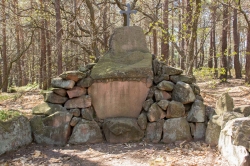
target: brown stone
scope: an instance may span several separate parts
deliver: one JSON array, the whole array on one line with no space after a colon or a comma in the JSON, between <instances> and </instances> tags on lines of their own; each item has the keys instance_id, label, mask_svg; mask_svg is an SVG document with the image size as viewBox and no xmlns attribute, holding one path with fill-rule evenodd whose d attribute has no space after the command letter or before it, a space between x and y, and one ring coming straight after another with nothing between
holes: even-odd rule
<instances>
[{"instance_id":1,"label":"brown stone","mask_svg":"<svg viewBox=\"0 0 250 166\"><path fill-rule=\"evenodd\" d=\"M141 111L143 103L146 99L149 89L146 85L145 83L136 81L112 81L114 82L102 83L93 83L89 89L88 90L89 94L92 98L92 104L96 112L97 116L99 119L103 119L111 117L132 117L137 118L139 115Z\"/></svg>"},{"instance_id":2,"label":"brown stone","mask_svg":"<svg viewBox=\"0 0 250 166\"><path fill-rule=\"evenodd\" d=\"M79 117L80 115L80 109L78 108L73 108L75 109L70 109L70 111L68 111L74 115L72 116Z\"/></svg>"},{"instance_id":3,"label":"brown stone","mask_svg":"<svg viewBox=\"0 0 250 166\"><path fill-rule=\"evenodd\" d=\"M82 118L77 117L73 117L70 122L70 126L74 127L81 119Z\"/></svg>"},{"instance_id":4,"label":"brown stone","mask_svg":"<svg viewBox=\"0 0 250 166\"><path fill-rule=\"evenodd\" d=\"M92 107L87 107L89 108L85 108L81 109L81 114L83 119L89 120L93 120L94 111Z\"/></svg>"},{"instance_id":5,"label":"brown stone","mask_svg":"<svg viewBox=\"0 0 250 166\"><path fill-rule=\"evenodd\" d=\"M44 93L44 100L45 102L49 102L55 104L61 104L65 103L68 99L67 97L63 97L59 95L58 95L55 93L51 91L49 92Z\"/></svg>"},{"instance_id":6,"label":"brown stone","mask_svg":"<svg viewBox=\"0 0 250 166\"><path fill-rule=\"evenodd\" d=\"M171 99L171 96L168 92L156 89L155 92L155 97L156 101L164 100L168 100Z\"/></svg>"},{"instance_id":7,"label":"brown stone","mask_svg":"<svg viewBox=\"0 0 250 166\"><path fill-rule=\"evenodd\" d=\"M169 118L174 118L183 117L185 114L185 108L183 104L179 102L175 101L171 101L169 104L168 109L167 107L167 112L166 117Z\"/></svg>"},{"instance_id":8,"label":"brown stone","mask_svg":"<svg viewBox=\"0 0 250 166\"><path fill-rule=\"evenodd\" d=\"M91 97L87 95L82 95L84 96L81 96L77 98L70 99L66 102L64 106L66 109L79 108L86 108L91 106Z\"/></svg>"},{"instance_id":9,"label":"brown stone","mask_svg":"<svg viewBox=\"0 0 250 166\"><path fill-rule=\"evenodd\" d=\"M152 104L147 113L148 120L151 122L158 121L159 119L163 119L165 116L165 112L159 107L157 103L153 103L155 104Z\"/></svg>"},{"instance_id":10,"label":"brown stone","mask_svg":"<svg viewBox=\"0 0 250 166\"><path fill-rule=\"evenodd\" d=\"M52 91L57 94L63 97L65 97L67 95L67 91L65 89L59 88L53 88Z\"/></svg>"},{"instance_id":11,"label":"brown stone","mask_svg":"<svg viewBox=\"0 0 250 166\"><path fill-rule=\"evenodd\" d=\"M145 141L150 142L157 143L161 140L163 129L164 120L162 119L160 120L156 121L158 122L148 123L145 136Z\"/></svg>"},{"instance_id":12,"label":"brown stone","mask_svg":"<svg viewBox=\"0 0 250 166\"><path fill-rule=\"evenodd\" d=\"M76 82L80 79L84 78L86 75L85 73L78 71L67 71L63 73L58 76L65 80L71 80L75 82Z\"/></svg>"},{"instance_id":13,"label":"brown stone","mask_svg":"<svg viewBox=\"0 0 250 166\"><path fill-rule=\"evenodd\" d=\"M148 111L150 107L154 102L153 99L149 99L143 102L143 109L146 111Z\"/></svg>"},{"instance_id":14,"label":"brown stone","mask_svg":"<svg viewBox=\"0 0 250 166\"><path fill-rule=\"evenodd\" d=\"M85 88L77 87L73 87L72 89L68 90L67 89L67 93L69 97L70 98L79 97L86 94L86 89Z\"/></svg>"},{"instance_id":15,"label":"brown stone","mask_svg":"<svg viewBox=\"0 0 250 166\"><path fill-rule=\"evenodd\" d=\"M168 104L169 106L170 101L166 100L161 100L157 103L163 110L167 110Z\"/></svg>"}]
</instances>

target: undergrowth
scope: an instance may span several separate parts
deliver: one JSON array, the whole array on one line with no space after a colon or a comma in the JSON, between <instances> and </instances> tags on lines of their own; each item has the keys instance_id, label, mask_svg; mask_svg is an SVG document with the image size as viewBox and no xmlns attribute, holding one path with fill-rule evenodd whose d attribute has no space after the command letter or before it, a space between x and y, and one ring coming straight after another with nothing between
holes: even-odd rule
<instances>
[{"instance_id":1,"label":"undergrowth","mask_svg":"<svg viewBox=\"0 0 250 166\"><path fill-rule=\"evenodd\" d=\"M16 110L0 110L0 121L6 121L18 116L22 115L22 113Z\"/></svg>"}]
</instances>

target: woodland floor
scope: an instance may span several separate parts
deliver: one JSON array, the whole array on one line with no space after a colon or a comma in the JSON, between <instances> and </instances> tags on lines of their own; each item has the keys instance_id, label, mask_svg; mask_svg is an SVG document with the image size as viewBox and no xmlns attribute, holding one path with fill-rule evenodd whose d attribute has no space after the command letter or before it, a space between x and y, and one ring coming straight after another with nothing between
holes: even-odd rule
<instances>
[{"instance_id":1,"label":"woodland floor","mask_svg":"<svg viewBox=\"0 0 250 166\"><path fill-rule=\"evenodd\" d=\"M216 147L212 148L200 140L195 142L177 142L174 144L148 144L143 142L139 143L115 144L104 143L91 145L67 145L64 147L48 146L40 145L33 143L25 147L20 148L16 151L10 152L0 156L0 166L23 165L62 165L67 166L71 165L96 166L146 166L154 166L167 165L178 166L176 165L185 166L229 166L228 162L221 156ZM205 104L214 107L217 100L220 95L225 92L229 92L230 96L234 99L235 106L246 105L250 105L250 86L246 86L243 80L237 79L230 79L228 83L224 84L220 84L219 81L211 81L198 83L201 89L201 94L204 99ZM31 90L27 92L23 92L21 96L13 93L14 98L0 101L0 110L6 109L12 109L19 110L24 113L29 117L31 117L31 109L35 106L43 101L43 97L38 90Z\"/></svg>"}]
</instances>

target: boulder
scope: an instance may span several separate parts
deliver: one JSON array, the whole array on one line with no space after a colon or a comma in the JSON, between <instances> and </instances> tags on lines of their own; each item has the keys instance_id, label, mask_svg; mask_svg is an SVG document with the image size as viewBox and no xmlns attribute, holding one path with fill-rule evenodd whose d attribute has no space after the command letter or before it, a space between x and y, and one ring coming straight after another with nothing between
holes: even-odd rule
<instances>
[{"instance_id":1,"label":"boulder","mask_svg":"<svg viewBox=\"0 0 250 166\"><path fill-rule=\"evenodd\" d=\"M225 112L221 115L220 116L217 121L217 124L221 126L221 129L223 129L228 121L233 120L231 119L242 118L245 116L243 114L236 112Z\"/></svg>"},{"instance_id":2,"label":"boulder","mask_svg":"<svg viewBox=\"0 0 250 166\"><path fill-rule=\"evenodd\" d=\"M157 86L158 89L166 91L172 91L174 87L174 83L170 82L171 81L167 81L163 80L165 81L161 81Z\"/></svg>"},{"instance_id":3,"label":"boulder","mask_svg":"<svg viewBox=\"0 0 250 166\"><path fill-rule=\"evenodd\" d=\"M90 87L93 83L93 79L91 77L88 77L84 78L77 82L77 86L84 88L86 88Z\"/></svg>"},{"instance_id":4,"label":"boulder","mask_svg":"<svg viewBox=\"0 0 250 166\"><path fill-rule=\"evenodd\" d=\"M147 101L144 101L142 106L145 111L148 111L150 107L154 102L152 98L149 99L145 100Z\"/></svg>"},{"instance_id":5,"label":"boulder","mask_svg":"<svg viewBox=\"0 0 250 166\"><path fill-rule=\"evenodd\" d=\"M88 95L84 95L77 98L74 98L70 99L65 103L64 107L68 109L79 108L86 108L91 106L91 97Z\"/></svg>"},{"instance_id":6,"label":"boulder","mask_svg":"<svg viewBox=\"0 0 250 166\"><path fill-rule=\"evenodd\" d=\"M236 107L232 110L235 112L237 112L241 113L246 117L250 116L250 105L244 105L242 106Z\"/></svg>"},{"instance_id":7,"label":"boulder","mask_svg":"<svg viewBox=\"0 0 250 166\"><path fill-rule=\"evenodd\" d=\"M61 104L65 103L68 99L67 97L63 97L51 91L44 93L44 101L47 102L55 104Z\"/></svg>"},{"instance_id":8,"label":"boulder","mask_svg":"<svg viewBox=\"0 0 250 166\"><path fill-rule=\"evenodd\" d=\"M183 70L172 67L165 65L163 66L162 67L162 74L171 75L169 76L174 75L179 75L183 73Z\"/></svg>"},{"instance_id":9,"label":"boulder","mask_svg":"<svg viewBox=\"0 0 250 166\"><path fill-rule=\"evenodd\" d=\"M31 143L32 142L31 129L29 120L26 117L22 116L18 116L20 117L16 117L8 121L4 122L0 121L0 155L6 152L14 150L21 146L27 145Z\"/></svg>"},{"instance_id":10,"label":"boulder","mask_svg":"<svg viewBox=\"0 0 250 166\"><path fill-rule=\"evenodd\" d=\"M82 119L83 120L80 120L74 128L71 136L69 140L69 143L71 144L75 144L92 143L98 143L103 142L103 136L100 128L98 124L94 121L90 121Z\"/></svg>"},{"instance_id":11,"label":"boulder","mask_svg":"<svg viewBox=\"0 0 250 166\"><path fill-rule=\"evenodd\" d=\"M155 97L156 101L164 100L168 100L171 99L171 96L168 92L156 89L155 92Z\"/></svg>"},{"instance_id":12,"label":"boulder","mask_svg":"<svg viewBox=\"0 0 250 166\"><path fill-rule=\"evenodd\" d=\"M190 131L190 128L188 123L186 119L182 117L178 118L175 118L169 119L164 122L163 129L163 135L162 142L167 143L171 143L177 141L185 141L183 140L189 141L192 139Z\"/></svg>"},{"instance_id":13,"label":"boulder","mask_svg":"<svg viewBox=\"0 0 250 166\"><path fill-rule=\"evenodd\" d=\"M82 118L77 117L73 117L70 122L70 126L74 127L81 119Z\"/></svg>"},{"instance_id":14,"label":"boulder","mask_svg":"<svg viewBox=\"0 0 250 166\"><path fill-rule=\"evenodd\" d=\"M170 80L169 79L169 75L163 74L159 75L158 77L158 75L154 76L154 80L153 80L155 84L161 83L160 82L165 80L166 81Z\"/></svg>"},{"instance_id":15,"label":"boulder","mask_svg":"<svg viewBox=\"0 0 250 166\"><path fill-rule=\"evenodd\" d=\"M205 138L206 128L206 124L204 123L189 123L191 129L191 133L195 141L196 140L200 140Z\"/></svg>"},{"instance_id":16,"label":"boulder","mask_svg":"<svg viewBox=\"0 0 250 166\"><path fill-rule=\"evenodd\" d=\"M65 97L67 95L67 91L65 89L59 88L53 88L52 91L57 94L63 97Z\"/></svg>"},{"instance_id":17,"label":"boulder","mask_svg":"<svg viewBox=\"0 0 250 166\"><path fill-rule=\"evenodd\" d=\"M192 89L195 95L200 95L200 89L198 85L194 83L193 83L191 84L190 85L190 86Z\"/></svg>"},{"instance_id":18,"label":"boulder","mask_svg":"<svg viewBox=\"0 0 250 166\"><path fill-rule=\"evenodd\" d=\"M86 73L84 73L80 71L67 71L59 75L59 77L65 80L74 80L72 81L76 82L81 79L85 77L86 77Z\"/></svg>"},{"instance_id":19,"label":"boulder","mask_svg":"<svg viewBox=\"0 0 250 166\"><path fill-rule=\"evenodd\" d=\"M60 111L58 112L63 111L67 111L66 108L62 107L62 105L49 103L43 102L45 103L40 104L36 106L32 109L32 114L37 115L50 115L54 113Z\"/></svg>"},{"instance_id":20,"label":"boulder","mask_svg":"<svg viewBox=\"0 0 250 166\"><path fill-rule=\"evenodd\" d=\"M184 82L190 84L197 82L196 81L196 80L194 76L182 75L173 75L175 76L170 76L170 80L175 83L180 82L178 81Z\"/></svg>"},{"instance_id":21,"label":"boulder","mask_svg":"<svg viewBox=\"0 0 250 166\"><path fill-rule=\"evenodd\" d=\"M159 119L163 119L165 116L166 115L164 111L159 107L157 103L153 103L149 109L149 111L147 113L148 120L151 122L158 121Z\"/></svg>"},{"instance_id":22,"label":"boulder","mask_svg":"<svg viewBox=\"0 0 250 166\"><path fill-rule=\"evenodd\" d=\"M107 142L112 143L123 143L140 141L144 136L144 131L140 129L140 128L137 123L137 119L133 118L107 118L109 119L105 119L103 125L103 131L105 135Z\"/></svg>"},{"instance_id":23,"label":"boulder","mask_svg":"<svg viewBox=\"0 0 250 166\"><path fill-rule=\"evenodd\" d=\"M64 80L61 78L53 78L51 81L51 86L55 88L57 88L70 89L74 87L75 83L74 81L70 80Z\"/></svg>"},{"instance_id":24,"label":"boulder","mask_svg":"<svg viewBox=\"0 0 250 166\"><path fill-rule=\"evenodd\" d=\"M160 109L166 110L167 110L167 109L169 105L170 101L166 100L160 100L157 104L162 108Z\"/></svg>"},{"instance_id":25,"label":"boulder","mask_svg":"<svg viewBox=\"0 0 250 166\"><path fill-rule=\"evenodd\" d=\"M225 112L229 112L233 111L234 105L233 100L229 94L227 93L223 93L218 100L217 99L215 111L217 115L220 115L224 113Z\"/></svg>"},{"instance_id":26,"label":"boulder","mask_svg":"<svg viewBox=\"0 0 250 166\"><path fill-rule=\"evenodd\" d=\"M75 109L70 109L70 111L69 112L73 114L74 117L79 117L81 113L79 108L73 108Z\"/></svg>"},{"instance_id":27,"label":"boulder","mask_svg":"<svg viewBox=\"0 0 250 166\"><path fill-rule=\"evenodd\" d=\"M145 83L138 81L111 81L113 82L101 83L103 82L93 83L90 88L89 86L88 92L92 99L92 104L96 113L98 118L101 119L109 118L114 117L126 117L137 118L139 115L141 111L143 103L146 99L149 89L146 85Z\"/></svg>"},{"instance_id":28,"label":"boulder","mask_svg":"<svg viewBox=\"0 0 250 166\"><path fill-rule=\"evenodd\" d=\"M228 160L231 165L244 166L249 166L250 164L250 153L249 155L250 147L250 118L248 117L243 117L245 118L240 118L234 119L228 122L225 127L221 132L219 139L219 142L218 147L223 157L224 157Z\"/></svg>"},{"instance_id":29,"label":"boulder","mask_svg":"<svg viewBox=\"0 0 250 166\"><path fill-rule=\"evenodd\" d=\"M93 120L94 112L93 108L91 107L87 107L89 108L85 108L81 109L81 114L83 119L89 120Z\"/></svg>"},{"instance_id":30,"label":"boulder","mask_svg":"<svg viewBox=\"0 0 250 166\"><path fill-rule=\"evenodd\" d=\"M145 130L147 126L147 116L145 112L142 112L139 116L137 122L139 126L142 130Z\"/></svg>"},{"instance_id":31,"label":"boulder","mask_svg":"<svg viewBox=\"0 0 250 166\"><path fill-rule=\"evenodd\" d=\"M71 128L70 123L72 116L72 114L67 112L57 112L45 118L41 116L35 116L30 120L32 132L33 132L35 142L62 146L66 144L71 133Z\"/></svg>"},{"instance_id":32,"label":"boulder","mask_svg":"<svg viewBox=\"0 0 250 166\"><path fill-rule=\"evenodd\" d=\"M67 90L67 95L68 93L69 98L79 97L86 94L87 92L88 91L84 88L78 87L77 86L75 87L71 88L73 89Z\"/></svg>"},{"instance_id":33,"label":"boulder","mask_svg":"<svg viewBox=\"0 0 250 166\"><path fill-rule=\"evenodd\" d=\"M183 117L185 114L185 108L183 104L179 102L175 101L172 100L169 104L168 109L167 107L167 111L166 118L174 118Z\"/></svg>"},{"instance_id":34,"label":"boulder","mask_svg":"<svg viewBox=\"0 0 250 166\"><path fill-rule=\"evenodd\" d=\"M160 120L159 120L156 122L148 123L146 130L145 139L145 141L154 143L158 143L161 140L163 129L164 120L162 119Z\"/></svg>"},{"instance_id":35,"label":"boulder","mask_svg":"<svg viewBox=\"0 0 250 166\"><path fill-rule=\"evenodd\" d=\"M191 103L195 101L195 96L192 89L189 84L182 82L177 82L177 83L174 88L172 92L172 99L176 101L178 101L184 104L186 104Z\"/></svg>"},{"instance_id":36,"label":"boulder","mask_svg":"<svg viewBox=\"0 0 250 166\"><path fill-rule=\"evenodd\" d=\"M191 110L188 112L187 119L190 122L205 122L205 106L202 101L198 100L194 100L196 101L192 104Z\"/></svg>"},{"instance_id":37,"label":"boulder","mask_svg":"<svg viewBox=\"0 0 250 166\"><path fill-rule=\"evenodd\" d=\"M205 142L211 146L217 146L218 144L218 142L221 130L221 127L212 120L214 119L211 119L208 123L206 130L205 137Z\"/></svg>"}]
</instances>

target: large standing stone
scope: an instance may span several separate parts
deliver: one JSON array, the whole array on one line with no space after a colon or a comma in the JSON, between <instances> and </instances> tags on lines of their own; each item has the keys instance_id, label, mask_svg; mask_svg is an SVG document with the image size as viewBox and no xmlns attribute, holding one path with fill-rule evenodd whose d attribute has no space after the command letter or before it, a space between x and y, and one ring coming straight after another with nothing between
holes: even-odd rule
<instances>
[{"instance_id":1,"label":"large standing stone","mask_svg":"<svg viewBox=\"0 0 250 166\"><path fill-rule=\"evenodd\" d=\"M62 105L49 103L43 102L45 103L40 104L36 106L32 109L32 114L37 115L50 115L58 111L67 111L66 108L62 107Z\"/></svg>"},{"instance_id":2,"label":"large standing stone","mask_svg":"<svg viewBox=\"0 0 250 166\"><path fill-rule=\"evenodd\" d=\"M205 106L202 101L198 100L194 100L196 101L192 104L191 110L188 113L187 120L190 122L205 122Z\"/></svg>"},{"instance_id":3,"label":"large standing stone","mask_svg":"<svg viewBox=\"0 0 250 166\"><path fill-rule=\"evenodd\" d=\"M160 82L157 86L158 89L166 91L172 91L174 87L174 83L170 82L171 81L167 81L163 80L165 81Z\"/></svg>"},{"instance_id":4,"label":"large standing stone","mask_svg":"<svg viewBox=\"0 0 250 166\"><path fill-rule=\"evenodd\" d=\"M81 96L77 98L70 99L65 103L64 107L68 109L77 108L86 108L91 106L91 97L88 95L85 95Z\"/></svg>"},{"instance_id":5,"label":"large standing stone","mask_svg":"<svg viewBox=\"0 0 250 166\"><path fill-rule=\"evenodd\" d=\"M250 164L250 153L249 155L250 147L250 118L248 117L243 117L245 118L240 118L234 119L228 122L225 127L221 132L218 146L221 153L230 163L230 164L240 166L249 166Z\"/></svg>"},{"instance_id":6,"label":"large standing stone","mask_svg":"<svg viewBox=\"0 0 250 166\"><path fill-rule=\"evenodd\" d=\"M61 104L65 103L68 99L67 97L63 97L51 91L44 93L44 100L45 102L49 102L55 104Z\"/></svg>"},{"instance_id":7,"label":"large standing stone","mask_svg":"<svg viewBox=\"0 0 250 166\"><path fill-rule=\"evenodd\" d=\"M51 83L52 87L57 88L70 89L74 87L75 83L74 81L70 80L64 80L61 78L53 78L51 81Z\"/></svg>"},{"instance_id":8,"label":"large standing stone","mask_svg":"<svg viewBox=\"0 0 250 166\"><path fill-rule=\"evenodd\" d=\"M242 113L245 117L250 116L250 105L242 105L244 106L235 107L233 111L236 112Z\"/></svg>"},{"instance_id":9,"label":"large standing stone","mask_svg":"<svg viewBox=\"0 0 250 166\"><path fill-rule=\"evenodd\" d=\"M162 67L162 74L173 75L179 75L183 73L183 70L172 67L165 65L163 66Z\"/></svg>"},{"instance_id":10,"label":"large standing stone","mask_svg":"<svg viewBox=\"0 0 250 166\"><path fill-rule=\"evenodd\" d=\"M94 83L89 87L88 91L93 100L93 106L99 119L103 119L113 117L132 117L137 118L141 110L143 102L146 100L149 90L149 80L153 80L152 61L152 56L148 50L143 30L139 27L134 26L130 27L123 27L115 29L114 33L111 38L109 52L102 56L98 62L93 68L90 76L94 79Z\"/></svg>"},{"instance_id":11,"label":"large standing stone","mask_svg":"<svg viewBox=\"0 0 250 166\"><path fill-rule=\"evenodd\" d=\"M155 92L155 100L158 101L163 100L167 100L171 99L171 96L168 92L156 89Z\"/></svg>"},{"instance_id":12,"label":"large standing stone","mask_svg":"<svg viewBox=\"0 0 250 166\"><path fill-rule=\"evenodd\" d=\"M223 93L220 97L216 103L216 106L215 111L217 115L220 115L224 113L225 112L229 112L233 111L234 105L233 100L229 94L227 93Z\"/></svg>"},{"instance_id":13,"label":"large standing stone","mask_svg":"<svg viewBox=\"0 0 250 166\"><path fill-rule=\"evenodd\" d=\"M26 145L32 142L31 129L29 121L26 117L22 116L18 116L20 117L17 117L5 122L0 121L0 155L8 151L11 151L17 149L18 147Z\"/></svg>"},{"instance_id":14,"label":"large standing stone","mask_svg":"<svg viewBox=\"0 0 250 166\"><path fill-rule=\"evenodd\" d=\"M175 83L180 82L178 81L184 82L190 84L197 82L196 81L196 80L194 76L182 75L173 75L175 76L170 76L170 80Z\"/></svg>"},{"instance_id":15,"label":"large standing stone","mask_svg":"<svg viewBox=\"0 0 250 166\"><path fill-rule=\"evenodd\" d=\"M81 119L74 128L71 136L69 140L69 143L71 144L75 144L92 143L99 143L103 141L103 136L99 126L98 125L95 121L91 121L85 120Z\"/></svg>"},{"instance_id":16,"label":"large standing stone","mask_svg":"<svg viewBox=\"0 0 250 166\"><path fill-rule=\"evenodd\" d=\"M180 102L184 104L187 104L195 101L195 96L193 91L189 84L182 82L177 82L177 83L174 88L172 92L172 99Z\"/></svg>"},{"instance_id":17,"label":"large standing stone","mask_svg":"<svg viewBox=\"0 0 250 166\"><path fill-rule=\"evenodd\" d=\"M65 80L74 80L72 81L76 82L81 79L85 77L86 75L87 74L79 71L67 71L63 73L58 76Z\"/></svg>"},{"instance_id":18,"label":"large standing stone","mask_svg":"<svg viewBox=\"0 0 250 166\"><path fill-rule=\"evenodd\" d=\"M85 88L77 87L73 87L72 89L68 90L67 89L67 93L69 97L70 98L79 97L86 94L87 90Z\"/></svg>"},{"instance_id":19,"label":"large standing stone","mask_svg":"<svg viewBox=\"0 0 250 166\"><path fill-rule=\"evenodd\" d=\"M166 117L168 118L172 118L183 117L185 114L185 108L183 104L179 102L175 101L171 101L169 104L168 109L167 107L167 112Z\"/></svg>"},{"instance_id":20,"label":"large standing stone","mask_svg":"<svg viewBox=\"0 0 250 166\"><path fill-rule=\"evenodd\" d=\"M70 122L73 115L71 113L65 112L57 112L45 118L41 116L36 116L32 118L30 122L31 124L31 128L34 135L34 140L38 143L42 143L55 145L59 145L61 146L66 144L70 135L71 131L71 129Z\"/></svg>"},{"instance_id":21,"label":"large standing stone","mask_svg":"<svg viewBox=\"0 0 250 166\"><path fill-rule=\"evenodd\" d=\"M145 83L136 81L112 81L114 82L102 83L96 83L92 84L90 88L88 90L89 94L92 98L92 104L96 112L97 116L99 119L103 119L113 117L128 117L137 118L139 115L141 111L143 103L146 99L148 91L149 90Z\"/></svg>"},{"instance_id":22,"label":"large standing stone","mask_svg":"<svg viewBox=\"0 0 250 166\"><path fill-rule=\"evenodd\" d=\"M163 128L164 120L162 119L160 120L159 120L156 122L148 123L145 136L145 141L150 142L157 143L161 140Z\"/></svg>"},{"instance_id":23,"label":"large standing stone","mask_svg":"<svg viewBox=\"0 0 250 166\"><path fill-rule=\"evenodd\" d=\"M157 103L153 103L155 104L152 104L147 113L148 120L151 122L158 121L159 119L163 119L165 116L165 112L159 107Z\"/></svg>"},{"instance_id":24,"label":"large standing stone","mask_svg":"<svg viewBox=\"0 0 250 166\"><path fill-rule=\"evenodd\" d=\"M186 140L188 141L192 139L190 131L190 128L188 123L186 119L182 117L180 118L175 118L169 119L164 122L163 129L163 135L162 142L167 143L171 143L177 141L181 141Z\"/></svg>"},{"instance_id":25,"label":"large standing stone","mask_svg":"<svg viewBox=\"0 0 250 166\"><path fill-rule=\"evenodd\" d=\"M140 129L140 128L137 123L137 119L133 118L109 118L104 120L103 129L105 136L106 140L111 143L122 143L139 141L143 138L144 134L144 131Z\"/></svg>"}]
</instances>

